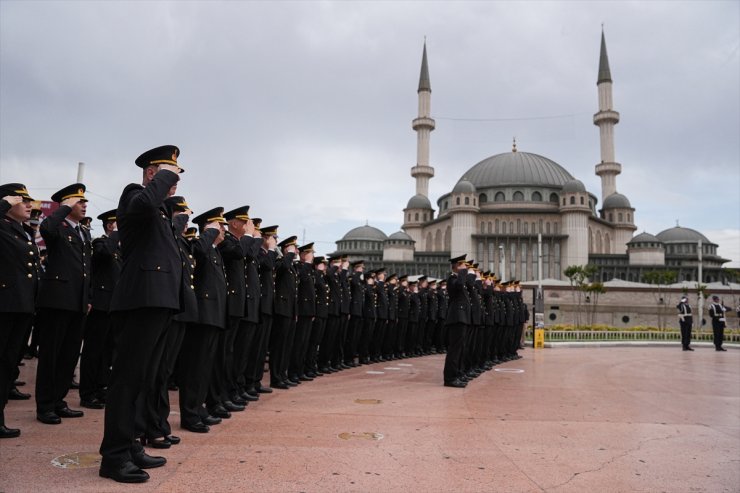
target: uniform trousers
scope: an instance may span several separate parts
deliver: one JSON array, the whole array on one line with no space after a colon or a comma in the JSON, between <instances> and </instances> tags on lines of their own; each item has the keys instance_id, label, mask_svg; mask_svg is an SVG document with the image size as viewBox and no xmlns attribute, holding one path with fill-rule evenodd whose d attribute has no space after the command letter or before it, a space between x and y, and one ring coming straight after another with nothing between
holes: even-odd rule
<instances>
[{"instance_id":1,"label":"uniform trousers","mask_svg":"<svg viewBox=\"0 0 740 493\"><path fill-rule=\"evenodd\" d=\"M346 364L353 363L358 351L358 345L363 325L363 317L351 315L347 326L346 339L344 346L344 361Z\"/></svg>"},{"instance_id":2,"label":"uniform trousers","mask_svg":"<svg viewBox=\"0 0 740 493\"><path fill-rule=\"evenodd\" d=\"M301 376L304 372L304 367L313 325L313 316L299 316L295 326L293 345L289 358L289 376L294 380Z\"/></svg>"},{"instance_id":3,"label":"uniform trousers","mask_svg":"<svg viewBox=\"0 0 740 493\"><path fill-rule=\"evenodd\" d=\"M321 317L316 317L313 321L309 340L304 361L304 369L303 373L311 372L315 372L319 370L318 363L318 355L321 342L323 339L328 319Z\"/></svg>"},{"instance_id":4,"label":"uniform trousers","mask_svg":"<svg viewBox=\"0 0 740 493\"><path fill-rule=\"evenodd\" d=\"M211 375L206 398L206 403L207 409L211 410L222 404L226 400L227 355L229 342L233 343L233 337L235 329L219 329L216 336L215 350L214 350L211 361Z\"/></svg>"},{"instance_id":5,"label":"uniform trousers","mask_svg":"<svg viewBox=\"0 0 740 493\"><path fill-rule=\"evenodd\" d=\"M681 335L682 344L683 348L689 348L691 341L692 321L692 317L686 317L686 320L679 320L680 325Z\"/></svg>"},{"instance_id":6,"label":"uniform trousers","mask_svg":"<svg viewBox=\"0 0 740 493\"><path fill-rule=\"evenodd\" d=\"M358 350L359 359L361 363L368 360L370 355L370 346L373 336L375 325L375 318L364 318L362 321L362 325Z\"/></svg>"},{"instance_id":7,"label":"uniform trousers","mask_svg":"<svg viewBox=\"0 0 740 493\"><path fill-rule=\"evenodd\" d=\"M716 349L722 348L724 336L724 332L725 324L724 322L715 322L713 319L712 323L713 327L713 341Z\"/></svg>"},{"instance_id":8,"label":"uniform trousers","mask_svg":"<svg viewBox=\"0 0 740 493\"><path fill-rule=\"evenodd\" d=\"M386 332L388 325L388 321L385 319L377 319L375 323L374 332L372 340L370 351L370 356L377 359L384 354L383 349L383 344L385 337Z\"/></svg>"},{"instance_id":9,"label":"uniform trousers","mask_svg":"<svg viewBox=\"0 0 740 493\"><path fill-rule=\"evenodd\" d=\"M230 386L229 393L232 397L246 388L246 372L250 358L256 358L257 352L253 346L259 343L257 335L258 327L256 323L240 318L234 342L234 359L232 369L232 375L230 379Z\"/></svg>"},{"instance_id":10,"label":"uniform trousers","mask_svg":"<svg viewBox=\"0 0 740 493\"><path fill-rule=\"evenodd\" d=\"M4 416L4 410L8 400L8 394L13 387L16 372L18 368L18 353L23 351L25 341L24 339L27 335L26 329L31 320L33 315L29 313L12 313L2 312L0 315L0 426L5 425Z\"/></svg>"},{"instance_id":11,"label":"uniform trousers","mask_svg":"<svg viewBox=\"0 0 740 493\"><path fill-rule=\"evenodd\" d=\"M131 460L132 455L141 451L141 446L136 440L137 401L152 388L162 355L165 343L165 334L174 310L163 308L140 308L112 313L110 330L113 331L115 347L105 411L104 435L100 448L103 464L112 466ZM43 333L42 340L47 336Z\"/></svg>"},{"instance_id":12,"label":"uniform trousers","mask_svg":"<svg viewBox=\"0 0 740 493\"><path fill-rule=\"evenodd\" d=\"M145 433L149 439L169 436L172 432L168 419L170 413L169 386L170 378L173 374L186 332L186 323L172 319L166 331L164 348L153 386L148 394L145 409Z\"/></svg>"},{"instance_id":13,"label":"uniform trousers","mask_svg":"<svg viewBox=\"0 0 740 493\"><path fill-rule=\"evenodd\" d=\"M462 362L464 347L465 337L468 328L467 324L457 323L448 325L448 333L449 337L448 348L445 358L445 363L443 373L444 383L451 383L463 375Z\"/></svg>"},{"instance_id":14,"label":"uniform trousers","mask_svg":"<svg viewBox=\"0 0 740 493\"><path fill-rule=\"evenodd\" d=\"M396 352L399 356L406 353L407 344L406 343L407 334L409 322L408 318L399 318L398 321L396 338L394 352Z\"/></svg>"},{"instance_id":15,"label":"uniform trousers","mask_svg":"<svg viewBox=\"0 0 740 493\"><path fill-rule=\"evenodd\" d=\"M257 325L253 343L250 347L246 367L244 373L244 390L253 393L261 387L261 382L264 375L264 366L272 330L272 323L273 319L272 315L266 314L261 314L261 320Z\"/></svg>"},{"instance_id":16,"label":"uniform trousers","mask_svg":"<svg viewBox=\"0 0 740 493\"><path fill-rule=\"evenodd\" d=\"M273 324L269 347L270 377L271 385L277 384L283 382L285 378L282 373L283 361L285 358L285 350L286 342L291 323L291 318L280 315L275 315L273 319Z\"/></svg>"},{"instance_id":17,"label":"uniform trousers","mask_svg":"<svg viewBox=\"0 0 740 493\"><path fill-rule=\"evenodd\" d=\"M187 323L181 349L177 364L177 370L179 389L179 401L181 426L192 426L202 422L203 418L208 414L204 406L209 390L219 334L222 330L214 326L195 323Z\"/></svg>"},{"instance_id":18,"label":"uniform trousers","mask_svg":"<svg viewBox=\"0 0 740 493\"><path fill-rule=\"evenodd\" d=\"M47 412L66 407L65 398L69 390L80 351L85 315L81 312L44 308L40 308L39 313L39 325L41 329L36 382L36 408L39 413Z\"/></svg>"},{"instance_id":19,"label":"uniform trousers","mask_svg":"<svg viewBox=\"0 0 740 493\"><path fill-rule=\"evenodd\" d=\"M324 334L319 347L318 360L317 362L319 369L328 369L329 366L335 366L341 362L336 359L338 332L339 334L340 316L330 315L326 321Z\"/></svg>"},{"instance_id":20,"label":"uniform trousers","mask_svg":"<svg viewBox=\"0 0 740 493\"><path fill-rule=\"evenodd\" d=\"M87 317L84 326L83 345L80 360L80 387L79 392L81 401L88 401L95 398L105 400L105 388L107 384L111 355L107 351L112 349L112 345L107 344L110 321L110 315L105 311L93 309Z\"/></svg>"}]
</instances>

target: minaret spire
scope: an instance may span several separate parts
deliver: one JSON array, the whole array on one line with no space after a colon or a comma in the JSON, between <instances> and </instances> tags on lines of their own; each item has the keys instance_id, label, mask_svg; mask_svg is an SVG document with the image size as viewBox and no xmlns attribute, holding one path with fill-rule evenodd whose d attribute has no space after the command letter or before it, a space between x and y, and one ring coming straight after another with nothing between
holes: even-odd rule
<instances>
[{"instance_id":1,"label":"minaret spire","mask_svg":"<svg viewBox=\"0 0 740 493\"><path fill-rule=\"evenodd\" d=\"M434 168L430 166L429 162L430 148L430 133L435 129L435 120L431 118L430 114L431 110L431 88L427 58L426 41L425 39L423 50L421 69L418 91L418 117L412 121L412 127L417 133L417 159L416 166L412 167L410 175L416 179L416 195L422 195L428 198L428 191L429 181L434 175Z\"/></svg>"},{"instance_id":2,"label":"minaret spire","mask_svg":"<svg viewBox=\"0 0 740 493\"><path fill-rule=\"evenodd\" d=\"M616 192L616 176L621 173L621 165L615 159L614 136L614 127L619 121L619 113L613 110L612 89L612 82L607 53L604 33L602 25L601 43L598 78L597 82L599 110L593 117L594 124L599 127L600 137L600 146L601 162L595 166L595 174L601 178L602 186L602 203L608 197Z\"/></svg>"}]
</instances>

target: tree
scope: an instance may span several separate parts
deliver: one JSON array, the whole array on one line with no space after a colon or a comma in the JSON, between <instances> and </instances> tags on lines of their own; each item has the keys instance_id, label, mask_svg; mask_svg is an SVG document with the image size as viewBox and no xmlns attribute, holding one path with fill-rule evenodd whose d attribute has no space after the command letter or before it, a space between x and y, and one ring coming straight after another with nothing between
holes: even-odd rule
<instances>
[{"instance_id":1,"label":"tree","mask_svg":"<svg viewBox=\"0 0 740 493\"><path fill-rule=\"evenodd\" d=\"M595 319L599 297L599 296L607 291L603 283L599 282L595 282L587 285L583 287L583 291L589 296L591 302L589 312L589 324L593 326L596 321Z\"/></svg>"},{"instance_id":2,"label":"tree","mask_svg":"<svg viewBox=\"0 0 740 493\"><path fill-rule=\"evenodd\" d=\"M576 327L580 327L580 316L582 311L584 288L588 286L588 281L598 270L596 266L592 265L588 265L584 266L580 265L573 265L567 267L564 272L570 283L576 308L574 312L574 324Z\"/></svg>"},{"instance_id":3,"label":"tree","mask_svg":"<svg viewBox=\"0 0 740 493\"><path fill-rule=\"evenodd\" d=\"M656 300L658 311L658 327L665 330L665 317L667 306L671 303L667 289L668 285L676 282L677 275L675 271L667 270L655 270L646 272L643 276L644 283L655 285L656 289L653 294Z\"/></svg>"}]
</instances>

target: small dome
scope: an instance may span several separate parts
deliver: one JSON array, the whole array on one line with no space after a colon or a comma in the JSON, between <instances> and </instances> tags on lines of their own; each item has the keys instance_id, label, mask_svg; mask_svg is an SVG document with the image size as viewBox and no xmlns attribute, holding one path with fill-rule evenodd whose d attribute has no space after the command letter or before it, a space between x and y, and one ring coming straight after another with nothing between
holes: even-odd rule
<instances>
[{"instance_id":1,"label":"small dome","mask_svg":"<svg viewBox=\"0 0 740 493\"><path fill-rule=\"evenodd\" d=\"M421 194L417 194L409 200L406 209L432 209L431 203L427 197Z\"/></svg>"},{"instance_id":2,"label":"small dome","mask_svg":"<svg viewBox=\"0 0 740 493\"><path fill-rule=\"evenodd\" d=\"M586 192L585 185L581 181L576 179L573 179L568 181L563 185L562 192L567 193L573 193Z\"/></svg>"},{"instance_id":3,"label":"small dome","mask_svg":"<svg viewBox=\"0 0 740 493\"><path fill-rule=\"evenodd\" d=\"M696 243L701 240L703 244L712 244L704 235L697 231L692 229L678 226L660 232L655 236L665 243Z\"/></svg>"},{"instance_id":4,"label":"small dome","mask_svg":"<svg viewBox=\"0 0 740 493\"><path fill-rule=\"evenodd\" d=\"M392 234L387 238L390 240L410 241L414 241L412 237L403 231L399 231Z\"/></svg>"},{"instance_id":5,"label":"small dome","mask_svg":"<svg viewBox=\"0 0 740 493\"><path fill-rule=\"evenodd\" d=\"M603 209L620 208L631 208L631 205L627 197L619 193L614 193L605 199L603 205Z\"/></svg>"},{"instance_id":6,"label":"small dome","mask_svg":"<svg viewBox=\"0 0 740 493\"><path fill-rule=\"evenodd\" d=\"M646 232L637 235L631 239L628 243L628 245L643 243L663 243L659 238L653 235Z\"/></svg>"},{"instance_id":7,"label":"small dome","mask_svg":"<svg viewBox=\"0 0 740 493\"><path fill-rule=\"evenodd\" d=\"M467 179L463 179L457 183L453 189L451 193L476 193L476 188L471 182L466 180Z\"/></svg>"},{"instance_id":8,"label":"small dome","mask_svg":"<svg viewBox=\"0 0 740 493\"><path fill-rule=\"evenodd\" d=\"M345 234L341 241L348 240L360 240L383 241L387 239L387 236L380 229L367 225L363 226L357 227Z\"/></svg>"}]
</instances>

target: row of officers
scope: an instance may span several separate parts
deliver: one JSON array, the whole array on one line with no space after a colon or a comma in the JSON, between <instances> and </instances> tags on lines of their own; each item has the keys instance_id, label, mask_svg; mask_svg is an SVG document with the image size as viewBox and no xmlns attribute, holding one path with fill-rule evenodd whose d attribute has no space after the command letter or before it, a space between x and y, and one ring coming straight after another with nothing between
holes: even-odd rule
<instances>
[{"instance_id":1,"label":"row of officers","mask_svg":"<svg viewBox=\"0 0 740 493\"><path fill-rule=\"evenodd\" d=\"M93 240L86 224L86 185L78 183L61 189L51 197L60 206L36 226L32 220L32 199L24 185L15 183L0 186L0 256L5 259L0 270L0 438L18 437L20 430L5 426L4 412L32 326L39 342L35 395L37 420L52 425L84 414L68 406L66 399L79 358L81 407L106 410L100 475L121 482L142 482L150 478L145 470L166 464L166 458L148 455L142 447L168 448L181 442L171 431L169 389L175 384L179 390L180 426L189 432L203 433L273 389L288 389L323 375L374 362L447 351L443 384L459 388L496 363L516 358L523 325L529 316L516 283L502 283L464 259L452 259L452 275L446 281L392 274L382 269L367 272L362 261L349 262L348 257L316 257L312 243L298 246L295 235L278 242L278 226L263 226L246 205L226 212L220 206L191 218L199 229L188 227L192 213L184 197L175 194L183 169L178 163L179 148L165 145L143 153L135 162L142 170L142 184L129 184L123 191L117 209L98 215L106 233ZM42 267L34 240L37 226L45 244L48 258ZM267 360L270 386L262 385Z\"/></svg>"}]
</instances>

